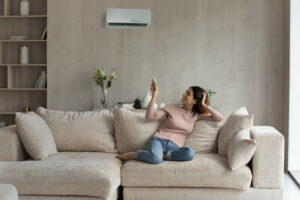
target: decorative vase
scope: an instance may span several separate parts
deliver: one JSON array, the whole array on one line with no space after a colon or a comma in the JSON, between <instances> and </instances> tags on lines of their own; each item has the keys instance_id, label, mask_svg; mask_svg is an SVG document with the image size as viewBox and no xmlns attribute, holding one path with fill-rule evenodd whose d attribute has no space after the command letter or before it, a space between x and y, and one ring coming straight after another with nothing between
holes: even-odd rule
<instances>
[{"instance_id":1,"label":"decorative vase","mask_svg":"<svg viewBox=\"0 0 300 200\"><path fill-rule=\"evenodd\" d=\"M148 106L152 98L151 94L149 93L151 92L147 92L146 96L141 100L141 104L142 108L146 109ZM158 107L157 103L155 103L153 108L155 111Z\"/></svg>"},{"instance_id":2,"label":"decorative vase","mask_svg":"<svg viewBox=\"0 0 300 200\"><path fill-rule=\"evenodd\" d=\"M142 98L141 103L142 108L147 108L149 103L150 102L152 97L150 93L151 92L147 92L146 96Z\"/></svg>"},{"instance_id":3,"label":"decorative vase","mask_svg":"<svg viewBox=\"0 0 300 200\"><path fill-rule=\"evenodd\" d=\"M166 104L162 102L161 102L158 107L158 109L160 109L166 106Z\"/></svg>"},{"instance_id":4,"label":"decorative vase","mask_svg":"<svg viewBox=\"0 0 300 200\"><path fill-rule=\"evenodd\" d=\"M158 105L155 101L154 106L154 108L152 109L157 110L158 109Z\"/></svg>"},{"instance_id":5,"label":"decorative vase","mask_svg":"<svg viewBox=\"0 0 300 200\"><path fill-rule=\"evenodd\" d=\"M107 97L108 89L103 87L101 87L101 108L104 109L108 108L107 101Z\"/></svg>"},{"instance_id":6,"label":"decorative vase","mask_svg":"<svg viewBox=\"0 0 300 200\"><path fill-rule=\"evenodd\" d=\"M29 7L29 1L27 0L21 0L20 3L20 15L24 16L25 15L29 15L30 8Z\"/></svg>"},{"instance_id":7,"label":"decorative vase","mask_svg":"<svg viewBox=\"0 0 300 200\"><path fill-rule=\"evenodd\" d=\"M20 52L21 50L20 57L20 64L29 64L29 46L27 45L23 45L22 47L21 45L21 49Z\"/></svg>"}]
</instances>

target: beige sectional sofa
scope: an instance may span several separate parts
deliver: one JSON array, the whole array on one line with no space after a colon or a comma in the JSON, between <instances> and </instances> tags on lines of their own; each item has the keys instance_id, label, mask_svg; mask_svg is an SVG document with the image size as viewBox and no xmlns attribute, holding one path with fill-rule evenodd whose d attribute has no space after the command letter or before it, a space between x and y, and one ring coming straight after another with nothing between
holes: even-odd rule
<instances>
[{"instance_id":1,"label":"beige sectional sofa","mask_svg":"<svg viewBox=\"0 0 300 200\"><path fill-rule=\"evenodd\" d=\"M193 161L180 162L165 161L161 164L153 165L133 160L123 163L115 157L118 150L111 152L105 152L69 151L60 151L43 160L32 160L26 153L18 136L15 125L0 129L0 183L6 183L14 185L17 189L21 200L94 200L115 200L119 198L126 200L165 200L169 199L188 200L246 200L250 199L263 200L282 200L283 167L284 157L284 138L274 127L260 126L251 127L251 137L256 140L257 147L250 164L233 171L228 167L227 157L219 156L216 152L196 153ZM100 123L115 123L108 132L114 137L120 129L120 124L116 125L113 116ZM74 123L74 118L80 118L80 114L71 113L72 117L68 116L63 119L59 119L60 123ZM48 123L53 123L50 127L54 132L53 124L58 129L64 125L56 125L54 121L49 122L44 118ZM146 124L141 118L137 120L130 120L134 123ZM85 126L77 126L82 130L89 125L89 120L85 120ZM153 131L149 125L145 125L148 131ZM45 113L53 116L58 113ZM143 117L143 113L138 113L139 117ZM64 118L67 113L60 113ZM120 138L113 142L120 143ZM54 138L57 143L57 132ZM89 116L95 116L90 111ZM89 145L82 142L81 145Z\"/></svg>"}]
</instances>

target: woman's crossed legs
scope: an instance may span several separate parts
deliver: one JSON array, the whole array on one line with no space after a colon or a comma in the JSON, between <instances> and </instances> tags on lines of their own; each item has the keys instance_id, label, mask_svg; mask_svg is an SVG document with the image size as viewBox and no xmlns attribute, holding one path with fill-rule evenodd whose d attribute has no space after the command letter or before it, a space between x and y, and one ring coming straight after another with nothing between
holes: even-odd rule
<instances>
[{"instance_id":1,"label":"woman's crossed legs","mask_svg":"<svg viewBox=\"0 0 300 200\"><path fill-rule=\"evenodd\" d=\"M131 152L119 155L116 157L124 161L127 160L137 160L148 163L153 164L158 164L162 162L163 160L176 161L187 161L192 160L194 156L194 152L192 148L188 147L182 147L180 148L175 144L172 141L163 139L156 137L152 137L150 141L149 142L147 150L139 150L135 152Z\"/></svg>"}]
</instances>

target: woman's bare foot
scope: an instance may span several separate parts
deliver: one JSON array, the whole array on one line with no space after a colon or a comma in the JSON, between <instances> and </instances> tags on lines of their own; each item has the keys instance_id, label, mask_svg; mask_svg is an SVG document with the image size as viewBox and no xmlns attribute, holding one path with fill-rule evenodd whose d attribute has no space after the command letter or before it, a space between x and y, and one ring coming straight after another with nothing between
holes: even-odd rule
<instances>
[{"instance_id":1,"label":"woman's bare foot","mask_svg":"<svg viewBox=\"0 0 300 200\"><path fill-rule=\"evenodd\" d=\"M116 158L117 158L123 161L131 160L135 160L134 156L135 152L127 152L129 153L125 153L117 155Z\"/></svg>"},{"instance_id":2,"label":"woman's bare foot","mask_svg":"<svg viewBox=\"0 0 300 200\"><path fill-rule=\"evenodd\" d=\"M163 160L167 160L167 154L164 154L163 156Z\"/></svg>"}]
</instances>

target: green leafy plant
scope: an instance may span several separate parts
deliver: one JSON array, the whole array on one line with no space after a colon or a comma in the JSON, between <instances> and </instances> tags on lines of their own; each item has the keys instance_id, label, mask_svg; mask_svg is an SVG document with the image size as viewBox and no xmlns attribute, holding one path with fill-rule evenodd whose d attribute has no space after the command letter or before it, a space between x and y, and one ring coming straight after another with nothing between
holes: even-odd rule
<instances>
[{"instance_id":1,"label":"green leafy plant","mask_svg":"<svg viewBox=\"0 0 300 200\"><path fill-rule=\"evenodd\" d=\"M112 80L118 79L117 78L116 74L115 69L113 69L111 74L108 75L108 81L107 78L107 77L103 68L94 68L94 72L93 79L95 80L96 84L102 87L102 89L105 85L105 82L107 79L106 86L105 88L110 88L112 83Z\"/></svg>"},{"instance_id":2,"label":"green leafy plant","mask_svg":"<svg viewBox=\"0 0 300 200\"><path fill-rule=\"evenodd\" d=\"M111 87L112 83L113 80L117 79L116 73L114 68L111 73L111 74L107 75L109 76L107 77L103 68L96 68L95 66L94 71L93 80L95 81L97 85L101 86L102 91L101 104L103 108L106 108L107 106L106 102L107 90Z\"/></svg>"},{"instance_id":3,"label":"green leafy plant","mask_svg":"<svg viewBox=\"0 0 300 200\"><path fill-rule=\"evenodd\" d=\"M210 89L209 90L205 90L207 94L209 101L216 93L217 92Z\"/></svg>"}]
</instances>

